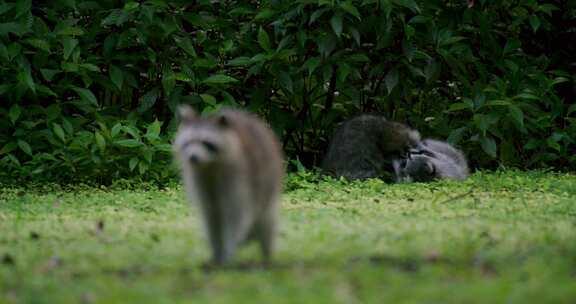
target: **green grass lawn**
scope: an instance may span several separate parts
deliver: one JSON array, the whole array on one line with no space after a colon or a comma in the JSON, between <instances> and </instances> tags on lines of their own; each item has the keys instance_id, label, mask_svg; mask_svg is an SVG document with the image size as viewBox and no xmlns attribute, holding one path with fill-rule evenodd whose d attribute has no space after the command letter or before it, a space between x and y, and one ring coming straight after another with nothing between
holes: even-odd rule
<instances>
[{"instance_id":1,"label":"green grass lawn","mask_svg":"<svg viewBox=\"0 0 576 304\"><path fill-rule=\"evenodd\" d=\"M464 183L444 182L425 184L388 185L376 180L361 182L318 181L297 175L290 176L283 199L281 231L274 265L265 269L258 267L259 253L256 245L245 246L237 257L238 265L224 270L206 270L202 265L209 253L199 228L198 212L186 203L180 187L142 191L82 187L36 186L31 190L13 187L0 189L0 303L170 303L187 302L202 303L446 303L576 303L576 176L534 172L528 173L507 173L477 174Z\"/></svg>"}]
</instances>

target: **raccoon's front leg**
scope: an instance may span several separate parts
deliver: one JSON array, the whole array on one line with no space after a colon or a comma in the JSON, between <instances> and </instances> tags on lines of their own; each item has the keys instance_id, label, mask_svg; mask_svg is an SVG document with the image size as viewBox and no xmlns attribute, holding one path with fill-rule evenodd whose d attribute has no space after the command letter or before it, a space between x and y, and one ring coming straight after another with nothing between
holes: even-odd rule
<instances>
[{"instance_id":1,"label":"raccoon's front leg","mask_svg":"<svg viewBox=\"0 0 576 304\"><path fill-rule=\"evenodd\" d=\"M228 259L224 255L222 243L222 229L223 227L221 213L221 204L217 201L213 201L211 202L205 202L202 206L203 211L206 230L208 235L208 239L212 253L212 262L218 265L222 264Z\"/></svg>"},{"instance_id":2,"label":"raccoon's front leg","mask_svg":"<svg viewBox=\"0 0 576 304\"><path fill-rule=\"evenodd\" d=\"M219 243L215 248L214 257L216 263L223 264L228 263L234 255L239 245L245 240L250 229L254 222L254 212L250 194L247 186L242 183L236 183L229 186L229 190L220 197L219 202L219 207L220 229L215 229L219 235L216 239Z\"/></svg>"},{"instance_id":3,"label":"raccoon's front leg","mask_svg":"<svg viewBox=\"0 0 576 304\"><path fill-rule=\"evenodd\" d=\"M263 262L267 264L270 262L272 254L274 250L275 246L275 237L277 232L278 212L278 201L272 201L263 212L260 216L256 223L254 227L253 233L254 237L259 243L262 255Z\"/></svg>"}]
</instances>

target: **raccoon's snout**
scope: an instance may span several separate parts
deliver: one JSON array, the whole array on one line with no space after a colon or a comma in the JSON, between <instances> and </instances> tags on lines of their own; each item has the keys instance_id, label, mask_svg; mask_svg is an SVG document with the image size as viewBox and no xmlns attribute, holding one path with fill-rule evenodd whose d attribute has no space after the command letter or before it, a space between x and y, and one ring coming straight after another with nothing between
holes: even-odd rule
<instances>
[{"instance_id":1,"label":"raccoon's snout","mask_svg":"<svg viewBox=\"0 0 576 304\"><path fill-rule=\"evenodd\" d=\"M188 159L191 164L196 165L200 162L200 158L196 155L190 155Z\"/></svg>"}]
</instances>

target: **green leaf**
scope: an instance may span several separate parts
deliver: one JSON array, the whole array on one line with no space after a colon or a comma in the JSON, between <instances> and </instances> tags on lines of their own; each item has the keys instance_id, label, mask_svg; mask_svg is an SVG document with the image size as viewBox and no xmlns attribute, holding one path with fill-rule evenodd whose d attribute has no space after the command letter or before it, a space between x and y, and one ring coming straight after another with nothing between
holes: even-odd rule
<instances>
[{"instance_id":1,"label":"green leaf","mask_svg":"<svg viewBox=\"0 0 576 304\"><path fill-rule=\"evenodd\" d=\"M340 37L341 33L342 35L343 23L342 16L338 14L336 14L331 18L330 23L332 28L336 36Z\"/></svg>"},{"instance_id":2,"label":"green leaf","mask_svg":"<svg viewBox=\"0 0 576 304\"><path fill-rule=\"evenodd\" d=\"M308 74L309 76L312 75L312 74L320 64L320 58L316 57L311 57L313 58L309 58L302 66L302 68L306 68L308 70Z\"/></svg>"},{"instance_id":3,"label":"green leaf","mask_svg":"<svg viewBox=\"0 0 576 304\"><path fill-rule=\"evenodd\" d=\"M460 128L454 129L450 134L447 139L447 142L454 145L462 141L462 139L464 135L468 129L467 127L462 127Z\"/></svg>"},{"instance_id":4,"label":"green leaf","mask_svg":"<svg viewBox=\"0 0 576 304\"><path fill-rule=\"evenodd\" d=\"M36 48L44 51L48 53L50 53L50 45L46 40L40 39L28 39L24 41L32 46Z\"/></svg>"},{"instance_id":5,"label":"green leaf","mask_svg":"<svg viewBox=\"0 0 576 304\"><path fill-rule=\"evenodd\" d=\"M485 153L494 158L496 157L497 151L497 145L494 139L490 136L483 136L480 138L480 142L481 146Z\"/></svg>"},{"instance_id":6,"label":"green leaf","mask_svg":"<svg viewBox=\"0 0 576 304\"><path fill-rule=\"evenodd\" d=\"M559 8L551 4L548 3L546 4L539 5L537 10L543 12L549 16L551 16L552 11L557 10Z\"/></svg>"},{"instance_id":7,"label":"green leaf","mask_svg":"<svg viewBox=\"0 0 576 304\"><path fill-rule=\"evenodd\" d=\"M525 93L521 93L513 97L515 99L523 99L539 101L541 98L531 93L523 92Z\"/></svg>"},{"instance_id":8,"label":"green leaf","mask_svg":"<svg viewBox=\"0 0 576 304\"><path fill-rule=\"evenodd\" d=\"M197 54L191 41L188 37L181 38L179 37L175 37L174 39L176 43L182 50L193 58L197 58Z\"/></svg>"},{"instance_id":9,"label":"green leaf","mask_svg":"<svg viewBox=\"0 0 576 304\"><path fill-rule=\"evenodd\" d=\"M21 84L22 84L29 89L34 93L36 92L36 86L34 80L32 76L30 66L26 66L22 68L24 69L18 73L17 78Z\"/></svg>"},{"instance_id":10,"label":"green leaf","mask_svg":"<svg viewBox=\"0 0 576 304\"><path fill-rule=\"evenodd\" d=\"M140 161L138 165L139 171L140 174L144 174L147 171L149 167L146 163L142 162L141 163Z\"/></svg>"},{"instance_id":11,"label":"green leaf","mask_svg":"<svg viewBox=\"0 0 576 304\"><path fill-rule=\"evenodd\" d=\"M58 97L58 95L48 87L43 85L37 85L37 89L40 96L44 95L55 96L53 97Z\"/></svg>"},{"instance_id":12,"label":"green leaf","mask_svg":"<svg viewBox=\"0 0 576 304\"><path fill-rule=\"evenodd\" d=\"M523 112L518 106L514 105L510 105L509 108L510 114L513 119L513 120L519 128L520 130L524 130L524 114Z\"/></svg>"},{"instance_id":13,"label":"green leaf","mask_svg":"<svg viewBox=\"0 0 576 304\"><path fill-rule=\"evenodd\" d=\"M66 142L66 137L65 133L63 129L58 123L54 123L52 126L52 129L53 131L56 135L62 142Z\"/></svg>"},{"instance_id":14,"label":"green leaf","mask_svg":"<svg viewBox=\"0 0 576 304\"><path fill-rule=\"evenodd\" d=\"M173 90L176 84L176 76L172 68L170 68L166 66L163 70L162 75L162 85L164 93L165 96L169 96L170 94Z\"/></svg>"},{"instance_id":15,"label":"green leaf","mask_svg":"<svg viewBox=\"0 0 576 304\"><path fill-rule=\"evenodd\" d=\"M118 140L113 143L115 144L122 147L133 148L140 147L144 145L142 142L136 139L125 139L121 140Z\"/></svg>"},{"instance_id":16,"label":"green leaf","mask_svg":"<svg viewBox=\"0 0 576 304\"><path fill-rule=\"evenodd\" d=\"M78 72L79 70L79 65L75 63L67 62L62 62L61 65L62 70L66 72Z\"/></svg>"},{"instance_id":17,"label":"green leaf","mask_svg":"<svg viewBox=\"0 0 576 304\"><path fill-rule=\"evenodd\" d=\"M344 2L340 3L340 6L343 10L357 18L359 20L361 20L361 16L359 12L355 6L349 1Z\"/></svg>"},{"instance_id":18,"label":"green leaf","mask_svg":"<svg viewBox=\"0 0 576 304\"><path fill-rule=\"evenodd\" d=\"M16 15L15 17L17 18L21 16L30 12L32 5L32 1L30 0L20 0L16 1Z\"/></svg>"},{"instance_id":19,"label":"green leaf","mask_svg":"<svg viewBox=\"0 0 576 304\"><path fill-rule=\"evenodd\" d=\"M385 84L389 95L391 93L398 83L399 79L399 74L397 69L395 68L394 68L390 70L385 77Z\"/></svg>"},{"instance_id":20,"label":"green leaf","mask_svg":"<svg viewBox=\"0 0 576 304\"><path fill-rule=\"evenodd\" d=\"M334 50L336 46L337 42L334 36L330 34L325 34L316 41L319 50L321 55L325 58L329 56Z\"/></svg>"},{"instance_id":21,"label":"green leaf","mask_svg":"<svg viewBox=\"0 0 576 304\"><path fill-rule=\"evenodd\" d=\"M349 30L357 45L360 46L361 44L361 39L359 31L354 27L349 27Z\"/></svg>"},{"instance_id":22,"label":"green leaf","mask_svg":"<svg viewBox=\"0 0 576 304\"><path fill-rule=\"evenodd\" d=\"M0 15L2 15L7 12L14 8L14 4L12 3L1 3L0 6Z\"/></svg>"},{"instance_id":23,"label":"green leaf","mask_svg":"<svg viewBox=\"0 0 576 304\"><path fill-rule=\"evenodd\" d=\"M74 134L74 128L72 124L69 120L64 117L62 117L62 125L65 131L69 134Z\"/></svg>"},{"instance_id":24,"label":"green leaf","mask_svg":"<svg viewBox=\"0 0 576 304\"><path fill-rule=\"evenodd\" d=\"M14 150L18 147L18 144L15 142L10 142L6 144L0 150L0 155L12 152Z\"/></svg>"},{"instance_id":25,"label":"green leaf","mask_svg":"<svg viewBox=\"0 0 576 304\"><path fill-rule=\"evenodd\" d=\"M137 157L132 157L129 162L129 165L130 171L134 171L134 170L138 164L139 161Z\"/></svg>"},{"instance_id":26,"label":"green leaf","mask_svg":"<svg viewBox=\"0 0 576 304\"><path fill-rule=\"evenodd\" d=\"M310 18L308 24L309 25L313 24L323 13L329 10L328 8L322 8L315 11L311 14L310 13Z\"/></svg>"},{"instance_id":27,"label":"green leaf","mask_svg":"<svg viewBox=\"0 0 576 304\"><path fill-rule=\"evenodd\" d=\"M288 92L293 93L293 84L292 80L290 76L287 72L283 71L282 71L278 73L278 80L282 88L286 89Z\"/></svg>"},{"instance_id":28,"label":"green leaf","mask_svg":"<svg viewBox=\"0 0 576 304\"><path fill-rule=\"evenodd\" d=\"M124 81L123 74L122 70L114 65L110 65L109 74L111 80L118 89L120 90L122 89L123 81Z\"/></svg>"},{"instance_id":29,"label":"green leaf","mask_svg":"<svg viewBox=\"0 0 576 304\"><path fill-rule=\"evenodd\" d=\"M349 56L348 59L353 62L363 63L364 62L370 62L370 61L369 57L364 54L358 53L357 53Z\"/></svg>"},{"instance_id":30,"label":"green leaf","mask_svg":"<svg viewBox=\"0 0 576 304\"><path fill-rule=\"evenodd\" d=\"M576 112L576 103L575 103L571 105L570 105L568 109L566 114L567 116L573 114L571 113Z\"/></svg>"},{"instance_id":31,"label":"green leaf","mask_svg":"<svg viewBox=\"0 0 576 304\"><path fill-rule=\"evenodd\" d=\"M79 42L78 40L67 36L63 38L62 42L64 50L63 55L64 60L68 60L68 59L72 53L73 50L75 49Z\"/></svg>"},{"instance_id":32,"label":"green leaf","mask_svg":"<svg viewBox=\"0 0 576 304\"><path fill-rule=\"evenodd\" d=\"M131 135L134 138L138 140L136 141L140 141L139 130L133 126L128 125L126 126L122 126L122 130L127 133Z\"/></svg>"},{"instance_id":33,"label":"green leaf","mask_svg":"<svg viewBox=\"0 0 576 304\"><path fill-rule=\"evenodd\" d=\"M96 98L92 92L88 89L76 87L74 87L73 90L77 92L77 93L83 101L87 102L94 105L94 106L98 106L98 103Z\"/></svg>"},{"instance_id":34,"label":"green leaf","mask_svg":"<svg viewBox=\"0 0 576 304\"><path fill-rule=\"evenodd\" d=\"M103 137L99 131L95 131L95 140L98 147L100 151L104 152L106 148L106 141L104 137Z\"/></svg>"},{"instance_id":35,"label":"green leaf","mask_svg":"<svg viewBox=\"0 0 576 304\"><path fill-rule=\"evenodd\" d=\"M138 107L137 110L139 113L143 113L153 107L154 105L157 101L160 95L160 90L157 88L153 88L145 94L140 98L140 102Z\"/></svg>"},{"instance_id":36,"label":"green leaf","mask_svg":"<svg viewBox=\"0 0 576 304\"><path fill-rule=\"evenodd\" d=\"M4 36L10 33L20 36L28 32L28 29L23 25L19 23L13 22L7 22L5 23L0 23L0 36Z\"/></svg>"},{"instance_id":37,"label":"green leaf","mask_svg":"<svg viewBox=\"0 0 576 304\"><path fill-rule=\"evenodd\" d=\"M400 6L402 6L412 10L413 13L420 13L420 9L417 4L414 0L393 0L394 3Z\"/></svg>"},{"instance_id":38,"label":"green leaf","mask_svg":"<svg viewBox=\"0 0 576 304\"><path fill-rule=\"evenodd\" d=\"M122 128L122 125L119 123L117 123L112 127L111 132L111 137L113 138L117 136L120 132Z\"/></svg>"},{"instance_id":39,"label":"green leaf","mask_svg":"<svg viewBox=\"0 0 576 304\"><path fill-rule=\"evenodd\" d=\"M226 75L220 74L216 74L218 75L213 75L203 80L202 82L209 85L216 84L225 84L234 82L238 82L238 80L232 77Z\"/></svg>"},{"instance_id":40,"label":"green leaf","mask_svg":"<svg viewBox=\"0 0 576 304\"><path fill-rule=\"evenodd\" d=\"M505 100L490 100L485 103L485 106L509 106L511 103L509 101Z\"/></svg>"},{"instance_id":41,"label":"green leaf","mask_svg":"<svg viewBox=\"0 0 576 304\"><path fill-rule=\"evenodd\" d=\"M216 98L209 94L200 94L201 99L205 102L204 103L214 106L217 104Z\"/></svg>"},{"instance_id":42,"label":"green leaf","mask_svg":"<svg viewBox=\"0 0 576 304\"><path fill-rule=\"evenodd\" d=\"M93 64L89 63L82 63L84 64L79 64L78 66L83 69L93 72L100 72L100 68L97 66Z\"/></svg>"},{"instance_id":43,"label":"green leaf","mask_svg":"<svg viewBox=\"0 0 576 304\"><path fill-rule=\"evenodd\" d=\"M18 145L21 150L25 153L30 156L32 156L32 149L31 147L26 141L22 140L19 139L17 142Z\"/></svg>"},{"instance_id":44,"label":"green leaf","mask_svg":"<svg viewBox=\"0 0 576 304\"><path fill-rule=\"evenodd\" d=\"M250 57L237 57L227 62L227 65L232 66L245 66L249 65L251 61Z\"/></svg>"},{"instance_id":45,"label":"green leaf","mask_svg":"<svg viewBox=\"0 0 576 304\"><path fill-rule=\"evenodd\" d=\"M276 15L276 11L273 10L268 8L263 8L265 9L261 9L258 14L253 18L256 20L266 20L271 19Z\"/></svg>"},{"instance_id":46,"label":"green leaf","mask_svg":"<svg viewBox=\"0 0 576 304\"><path fill-rule=\"evenodd\" d=\"M21 114L21 109L17 104L13 104L8 113L10 119L13 125L17 121Z\"/></svg>"},{"instance_id":47,"label":"green leaf","mask_svg":"<svg viewBox=\"0 0 576 304\"><path fill-rule=\"evenodd\" d=\"M9 60L11 60L13 59L22 53L22 47L19 43L15 42L15 43L10 44L7 49Z\"/></svg>"},{"instance_id":48,"label":"green leaf","mask_svg":"<svg viewBox=\"0 0 576 304\"><path fill-rule=\"evenodd\" d=\"M558 77L554 78L551 82L550 85L553 86L557 84L570 81L568 78L562 77Z\"/></svg>"},{"instance_id":49,"label":"green leaf","mask_svg":"<svg viewBox=\"0 0 576 304\"><path fill-rule=\"evenodd\" d=\"M258 42L261 47L266 51L270 51L271 49L271 44L270 39L266 31L261 27L260 26L258 33Z\"/></svg>"},{"instance_id":50,"label":"green leaf","mask_svg":"<svg viewBox=\"0 0 576 304\"><path fill-rule=\"evenodd\" d=\"M84 35L84 33L85 33L83 29L79 27L67 26L66 26L62 28L55 34L63 36L77 36Z\"/></svg>"},{"instance_id":51,"label":"green leaf","mask_svg":"<svg viewBox=\"0 0 576 304\"><path fill-rule=\"evenodd\" d=\"M482 134L485 134L486 132L490 127L491 123L489 118L488 115L482 114L474 114L474 117L471 118L474 120L474 123L479 130L482 131Z\"/></svg>"},{"instance_id":52,"label":"green leaf","mask_svg":"<svg viewBox=\"0 0 576 304\"><path fill-rule=\"evenodd\" d=\"M117 26L121 25L128 20L129 14L129 13L124 11L121 9L113 9L110 14L102 20L101 25L104 26L113 25L117 25Z\"/></svg>"},{"instance_id":53,"label":"green leaf","mask_svg":"<svg viewBox=\"0 0 576 304\"><path fill-rule=\"evenodd\" d=\"M453 37L448 37L440 41L440 45L443 46L445 46L453 44L462 40L466 39L465 37L459 36L451 36Z\"/></svg>"},{"instance_id":54,"label":"green leaf","mask_svg":"<svg viewBox=\"0 0 576 304\"><path fill-rule=\"evenodd\" d=\"M146 138L151 142L158 140L159 138L162 123L160 121L156 120L155 121L147 126L147 131L145 135Z\"/></svg>"},{"instance_id":55,"label":"green leaf","mask_svg":"<svg viewBox=\"0 0 576 304\"><path fill-rule=\"evenodd\" d=\"M123 9L126 11L134 10L140 6L140 3L132 1L130 1L125 4Z\"/></svg>"},{"instance_id":56,"label":"green leaf","mask_svg":"<svg viewBox=\"0 0 576 304\"><path fill-rule=\"evenodd\" d=\"M471 109L471 107L469 104L462 102L457 102L459 103L454 103L449 106L448 110L449 112L453 112L467 109Z\"/></svg>"},{"instance_id":57,"label":"green leaf","mask_svg":"<svg viewBox=\"0 0 576 304\"><path fill-rule=\"evenodd\" d=\"M150 164L152 163L154 150L150 149L147 149L143 151L142 155L148 164Z\"/></svg>"},{"instance_id":58,"label":"green leaf","mask_svg":"<svg viewBox=\"0 0 576 304\"><path fill-rule=\"evenodd\" d=\"M554 135L553 135L546 139L547 146L559 152L561 151L561 146L556 138L554 138Z\"/></svg>"},{"instance_id":59,"label":"green leaf","mask_svg":"<svg viewBox=\"0 0 576 304\"><path fill-rule=\"evenodd\" d=\"M541 22L537 15L531 15L529 19L530 24L533 30L533 32L535 32L540 28Z\"/></svg>"},{"instance_id":60,"label":"green leaf","mask_svg":"<svg viewBox=\"0 0 576 304\"><path fill-rule=\"evenodd\" d=\"M158 151L170 153L174 150L173 149L172 145L168 144L158 144L153 147Z\"/></svg>"}]
</instances>

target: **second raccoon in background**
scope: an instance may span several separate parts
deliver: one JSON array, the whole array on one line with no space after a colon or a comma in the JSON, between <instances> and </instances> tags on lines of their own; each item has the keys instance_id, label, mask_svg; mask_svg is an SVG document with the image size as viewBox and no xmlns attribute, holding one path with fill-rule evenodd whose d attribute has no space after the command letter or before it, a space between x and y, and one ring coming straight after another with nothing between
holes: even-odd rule
<instances>
[{"instance_id":1,"label":"second raccoon in background","mask_svg":"<svg viewBox=\"0 0 576 304\"><path fill-rule=\"evenodd\" d=\"M322 164L322 170L324 174L352 179L381 178L388 182L427 182L439 179L445 179L464 180L469 176L469 171L466 159L463 153L446 142L430 139L421 140L419 132L401 123L390 121L383 116L372 114L362 114L344 122L336 131L331 141L326 155Z\"/></svg>"},{"instance_id":2,"label":"second raccoon in background","mask_svg":"<svg viewBox=\"0 0 576 304\"><path fill-rule=\"evenodd\" d=\"M327 153L322 163L322 171L326 174L338 177L342 176L349 179L381 178L386 179L393 174L392 161L403 157L411 149L417 147L420 142L420 133L403 124L388 120L383 116L372 114L362 114L344 122L336 131L330 142Z\"/></svg>"}]
</instances>

